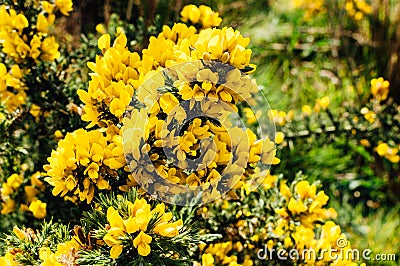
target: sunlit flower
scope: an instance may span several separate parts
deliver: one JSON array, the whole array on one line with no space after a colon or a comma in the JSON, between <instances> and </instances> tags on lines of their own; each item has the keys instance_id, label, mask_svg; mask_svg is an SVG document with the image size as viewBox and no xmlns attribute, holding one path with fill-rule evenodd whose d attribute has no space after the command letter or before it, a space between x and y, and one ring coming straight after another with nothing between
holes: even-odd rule
<instances>
[{"instance_id":1,"label":"sunlit flower","mask_svg":"<svg viewBox=\"0 0 400 266\"><path fill-rule=\"evenodd\" d=\"M34 217L39 218L37 219L42 219L46 217L46 206L48 205L40 200L34 200L29 206L29 210L33 213Z\"/></svg>"},{"instance_id":2,"label":"sunlit flower","mask_svg":"<svg viewBox=\"0 0 400 266\"><path fill-rule=\"evenodd\" d=\"M371 80L371 94L379 101L383 101L387 99L389 92L389 88L390 84L389 81L385 80L381 77L380 78L374 79Z\"/></svg>"}]
</instances>

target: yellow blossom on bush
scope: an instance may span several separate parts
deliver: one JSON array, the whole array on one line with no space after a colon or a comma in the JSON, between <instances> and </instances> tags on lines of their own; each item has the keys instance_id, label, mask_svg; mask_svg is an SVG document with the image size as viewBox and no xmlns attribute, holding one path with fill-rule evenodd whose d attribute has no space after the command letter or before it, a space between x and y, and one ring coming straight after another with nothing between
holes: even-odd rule
<instances>
[{"instance_id":1,"label":"yellow blossom on bush","mask_svg":"<svg viewBox=\"0 0 400 266\"><path fill-rule=\"evenodd\" d=\"M280 144L284 141L285 135L283 132L277 132L275 136L275 142L276 144Z\"/></svg>"},{"instance_id":2,"label":"yellow blossom on bush","mask_svg":"<svg viewBox=\"0 0 400 266\"><path fill-rule=\"evenodd\" d=\"M60 11L63 15L68 16L69 14L73 9L73 4L72 0L55 0L55 5Z\"/></svg>"},{"instance_id":3,"label":"yellow blossom on bush","mask_svg":"<svg viewBox=\"0 0 400 266\"><path fill-rule=\"evenodd\" d=\"M303 105L302 108L302 113L306 116L310 116L312 114L312 110L310 106L308 105Z\"/></svg>"},{"instance_id":4,"label":"yellow blossom on bush","mask_svg":"<svg viewBox=\"0 0 400 266\"><path fill-rule=\"evenodd\" d=\"M42 219L46 217L46 208L47 204L43 202L42 201L37 199L38 200L31 201L33 202L29 205L29 209L33 214L35 218Z\"/></svg>"},{"instance_id":5,"label":"yellow blossom on bush","mask_svg":"<svg viewBox=\"0 0 400 266\"><path fill-rule=\"evenodd\" d=\"M15 255L13 254L9 251L4 256L0 257L0 263L1 265L10 266L19 266L20 264L16 261L15 260Z\"/></svg>"},{"instance_id":6,"label":"yellow blossom on bush","mask_svg":"<svg viewBox=\"0 0 400 266\"><path fill-rule=\"evenodd\" d=\"M375 122L376 116L375 112L374 112L370 110L366 107L363 107L360 111L361 115L362 113L364 117L370 124L371 122L371 124Z\"/></svg>"},{"instance_id":7,"label":"yellow blossom on bush","mask_svg":"<svg viewBox=\"0 0 400 266\"><path fill-rule=\"evenodd\" d=\"M361 20L364 16L366 14L371 14L372 12L372 8L369 4L364 1L366 0L346 0L344 8L349 16L354 18L357 21Z\"/></svg>"},{"instance_id":8,"label":"yellow blossom on bush","mask_svg":"<svg viewBox=\"0 0 400 266\"><path fill-rule=\"evenodd\" d=\"M49 32L49 28L54 22L55 16L49 13L47 17L42 13L37 14L37 20L36 27L30 27L28 20L22 12L17 14L15 10L11 8L6 8L6 5L0 5L0 15L3 19L0 25L0 39L3 47L2 51L19 63L30 57L36 61L37 63L39 59L47 61L53 61L61 55L58 50L59 46L54 37L48 34ZM46 12L51 11L48 4L43 4L42 6ZM55 2L70 2L72 6L71 0L58 0Z\"/></svg>"},{"instance_id":9,"label":"yellow blossom on bush","mask_svg":"<svg viewBox=\"0 0 400 266\"><path fill-rule=\"evenodd\" d=\"M311 19L314 15L324 13L326 12L326 8L324 6L324 0L293 0L293 4L295 8L300 8L305 10L304 19L307 20L311 20Z\"/></svg>"},{"instance_id":10,"label":"yellow blossom on bush","mask_svg":"<svg viewBox=\"0 0 400 266\"><path fill-rule=\"evenodd\" d=\"M94 130L89 132L83 129L79 129L71 133L67 133L64 139L59 141L57 150L54 150L48 160L50 164L44 166L48 176L45 180L54 187L52 192L55 196L60 194L62 197L67 196L77 195L81 201L86 200L88 203L92 201L96 190L111 189L107 179L112 175L106 175L107 172L111 173L115 170L125 166L125 159L123 154L121 138L117 135L108 141L101 131ZM82 178L78 180L78 172Z\"/></svg>"},{"instance_id":11,"label":"yellow blossom on bush","mask_svg":"<svg viewBox=\"0 0 400 266\"><path fill-rule=\"evenodd\" d=\"M390 84L389 81L385 80L381 77L380 78L374 79L371 80L371 93L375 99L376 98L379 101L383 101L387 99L389 92L389 88Z\"/></svg>"},{"instance_id":12,"label":"yellow blossom on bush","mask_svg":"<svg viewBox=\"0 0 400 266\"><path fill-rule=\"evenodd\" d=\"M323 108L321 109L326 110L328 107L330 103L330 100L328 96L326 96L316 100L316 104L317 108Z\"/></svg>"},{"instance_id":13,"label":"yellow blossom on bush","mask_svg":"<svg viewBox=\"0 0 400 266\"><path fill-rule=\"evenodd\" d=\"M382 143L379 143L377 147L375 149L379 156L384 157L393 163L398 163L400 160L400 155L398 154L399 150L399 148L395 147L388 147L390 146L386 143Z\"/></svg>"},{"instance_id":14,"label":"yellow blossom on bush","mask_svg":"<svg viewBox=\"0 0 400 266\"><path fill-rule=\"evenodd\" d=\"M287 115L286 112L282 111L280 111L272 109L273 110L269 110L268 115L269 117L274 123L280 125L278 126L283 126L285 125L287 121L286 119Z\"/></svg>"},{"instance_id":15,"label":"yellow blossom on bush","mask_svg":"<svg viewBox=\"0 0 400 266\"><path fill-rule=\"evenodd\" d=\"M127 236L132 236L133 240L132 244L137 251L139 255L145 257L149 255L151 251L151 246L152 238L149 234L149 230L155 234L160 236L172 238L178 234L183 225L182 219L172 223L172 213L166 212L164 203L156 205L153 209L144 198L141 199L137 198L134 202L126 201L129 212L121 216L120 211L111 206L107 210L107 220L109 223L109 227L106 234L103 239L106 244L111 247L110 254L111 258L118 258L123 250L124 246L122 239ZM156 222L152 225L152 229L148 228L150 220L155 218L157 217Z\"/></svg>"},{"instance_id":16,"label":"yellow blossom on bush","mask_svg":"<svg viewBox=\"0 0 400 266\"><path fill-rule=\"evenodd\" d=\"M0 63L0 101L3 102L9 111L14 111L26 102L26 94L25 90L27 89L25 85L22 80L24 74L22 70L20 69L18 65L13 65L8 72L6 66L2 63Z\"/></svg>"},{"instance_id":17,"label":"yellow blossom on bush","mask_svg":"<svg viewBox=\"0 0 400 266\"><path fill-rule=\"evenodd\" d=\"M147 256L149 255L151 251L150 244L152 240L151 236L150 236L146 234L142 231L141 230L137 237L133 240L134 247L138 249L138 251L139 255L143 256Z\"/></svg>"},{"instance_id":18,"label":"yellow blossom on bush","mask_svg":"<svg viewBox=\"0 0 400 266\"><path fill-rule=\"evenodd\" d=\"M222 21L222 20L219 16L219 12L214 12L210 7L203 5L201 5L198 7L194 5L187 5L185 6L184 6L181 12L182 21L186 22L189 21L193 24L197 24L197 23L201 24L203 28L209 28L219 26Z\"/></svg>"}]
</instances>

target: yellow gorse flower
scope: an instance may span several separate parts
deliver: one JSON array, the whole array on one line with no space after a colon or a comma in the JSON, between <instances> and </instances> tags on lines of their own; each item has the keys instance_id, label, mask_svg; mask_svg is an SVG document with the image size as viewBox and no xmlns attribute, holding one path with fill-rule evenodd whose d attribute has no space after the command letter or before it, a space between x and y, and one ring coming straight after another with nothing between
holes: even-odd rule
<instances>
[{"instance_id":1,"label":"yellow gorse flower","mask_svg":"<svg viewBox=\"0 0 400 266\"><path fill-rule=\"evenodd\" d=\"M371 80L371 93L375 99L376 98L379 101L383 101L387 99L389 92L389 88L390 84L389 81L385 80L381 77L380 78L374 79Z\"/></svg>"},{"instance_id":2,"label":"yellow gorse flower","mask_svg":"<svg viewBox=\"0 0 400 266\"><path fill-rule=\"evenodd\" d=\"M395 147L391 147L386 143L381 142L378 145L375 149L375 150L378 154L378 155L387 159L393 163L398 163L400 160L400 155L398 154L399 150L399 148Z\"/></svg>"},{"instance_id":3,"label":"yellow gorse flower","mask_svg":"<svg viewBox=\"0 0 400 266\"><path fill-rule=\"evenodd\" d=\"M322 221L326 219L331 217L335 217L336 214L333 209L327 209L323 208L327 203L329 198L322 190L317 193L317 189L315 184L310 185L308 181L302 180L297 183L294 188L294 194L285 183L286 182L282 182L280 186L280 190L283 197L287 198L287 207L279 210L276 212L283 217L288 217L288 211L293 215L299 215L302 225L306 227L314 228L314 223L317 221Z\"/></svg>"},{"instance_id":4,"label":"yellow gorse flower","mask_svg":"<svg viewBox=\"0 0 400 266\"><path fill-rule=\"evenodd\" d=\"M49 29L53 24L55 19L55 15L51 14L52 8L50 2L43 1L42 7L44 11L37 15L35 28L31 26L23 13L17 13L13 8L8 8L4 5L0 6L0 16L3 18L0 24L0 40L3 46L3 52L19 63L29 57L33 58L36 62L40 59L46 61L53 61L60 56L58 49L59 46L54 37L49 34Z\"/></svg>"},{"instance_id":5,"label":"yellow gorse flower","mask_svg":"<svg viewBox=\"0 0 400 266\"><path fill-rule=\"evenodd\" d=\"M153 238L142 231L138 234L138 235L133 241L134 247L138 249L138 251L139 255L143 256L147 256L149 255L151 251L150 244Z\"/></svg>"},{"instance_id":6,"label":"yellow gorse flower","mask_svg":"<svg viewBox=\"0 0 400 266\"><path fill-rule=\"evenodd\" d=\"M53 195L70 196L77 195L81 201L85 200L90 203L94 196L95 190L99 190L110 189L105 173L121 168L125 165L125 160L123 155L121 139L117 134L109 140L99 131L87 131L83 129L79 129L71 133L67 133L64 139L60 140L58 144L58 148L52 152L51 157L48 158L49 164L44 166L48 176L45 180L53 186ZM83 178L78 179L78 172Z\"/></svg>"},{"instance_id":7,"label":"yellow gorse flower","mask_svg":"<svg viewBox=\"0 0 400 266\"><path fill-rule=\"evenodd\" d=\"M2 63L0 63L0 101L3 102L9 111L14 111L26 102L26 94L25 90L27 89L25 85L22 80L24 74L18 65L13 65L8 72L6 66Z\"/></svg>"},{"instance_id":8,"label":"yellow gorse flower","mask_svg":"<svg viewBox=\"0 0 400 266\"><path fill-rule=\"evenodd\" d=\"M32 212L34 217L40 219L42 219L46 217L46 206L48 205L40 200L37 199L33 201L32 202L29 206L29 210Z\"/></svg>"},{"instance_id":9,"label":"yellow gorse flower","mask_svg":"<svg viewBox=\"0 0 400 266\"><path fill-rule=\"evenodd\" d=\"M221 24L222 20L219 16L219 12L214 12L210 7L203 5L201 5L198 7L194 5L188 5L184 6L180 14L181 14L181 20L185 22L189 22L193 24L199 24L204 28L209 28L218 26Z\"/></svg>"},{"instance_id":10,"label":"yellow gorse flower","mask_svg":"<svg viewBox=\"0 0 400 266\"><path fill-rule=\"evenodd\" d=\"M372 12L373 11L371 6L363 0L346 0L344 8L349 16L354 18L357 21L361 20L366 14L371 14Z\"/></svg>"},{"instance_id":11,"label":"yellow gorse flower","mask_svg":"<svg viewBox=\"0 0 400 266\"><path fill-rule=\"evenodd\" d=\"M326 9L324 5L324 0L292 0L293 4L295 8L300 8L305 10L304 19L308 21L314 16L318 14L326 13Z\"/></svg>"},{"instance_id":12,"label":"yellow gorse flower","mask_svg":"<svg viewBox=\"0 0 400 266\"><path fill-rule=\"evenodd\" d=\"M107 220L109 223L109 227L106 234L103 239L106 244L111 247L110 254L111 258L117 258L122 252L124 247L122 239L129 236L133 239L132 244L137 250L139 255L144 257L149 255L151 251L151 246L152 238L149 233L171 238L178 234L183 225L182 219L172 223L172 213L166 212L164 203L156 205L153 209L144 198L141 199L137 198L134 202L126 201L129 212L124 214L125 219L120 215L124 212L113 207L109 207L107 210ZM153 225L152 229L148 228L150 220L155 217L157 218L157 222Z\"/></svg>"},{"instance_id":13,"label":"yellow gorse flower","mask_svg":"<svg viewBox=\"0 0 400 266\"><path fill-rule=\"evenodd\" d=\"M229 64L246 72L255 71L255 65L250 64L251 50L246 48L250 40L231 28L216 29L205 29L197 32L195 28L178 22L171 28L165 25L162 32L157 37L151 36L148 47L142 51L142 58L136 52L130 52L127 47L127 38L123 32L119 31L115 39L111 45L111 36L107 34L102 35L98 41L98 46L102 53L96 57L96 62L89 62L88 66L94 72L91 76L88 91L79 90L78 95L85 105L82 120L89 122L88 128L96 125L107 127L115 124L122 123L122 117L136 89L160 67L169 67L178 63L195 61L200 59L213 60ZM186 99L200 95L216 94L226 101L231 101L231 96L224 86L216 87L206 84L195 88L182 88L182 93ZM227 75L233 83L227 82L226 87L235 86L240 80L240 72L235 71ZM189 73L180 73L182 78L191 78L196 77L196 68L192 69L186 68ZM211 79L204 73L199 73L199 80L215 82L219 79ZM248 84L242 84L243 88L249 87L251 92L255 87ZM249 96L245 93L237 96Z\"/></svg>"},{"instance_id":14,"label":"yellow gorse flower","mask_svg":"<svg viewBox=\"0 0 400 266\"><path fill-rule=\"evenodd\" d=\"M68 16L69 14L73 9L73 4L72 0L55 0L55 7L60 10L60 11L63 15Z\"/></svg>"},{"instance_id":15,"label":"yellow gorse flower","mask_svg":"<svg viewBox=\"0 0 400 266\"><path fill-rule=\"evenodd\" d=\"M38 1L37 7L38 12L28 17L21 11L15 10L12 6L0 5L0 15L2 19L0 23L0 43L2 47L2 52L16 64L11 66L9 70L3 63L0 63L0 101L3 102L9 111L14 111L22 105L26 103L26 92L27 88L24 83L24 75L29 74L30 69L24 65L31 59L36 63L40 61L54 62L60 55L58 50L59 46L54 36L52 36L51 31L55 20L55 16L52 12L56 5L47 1ZM72 0L57 0L56 3L60 8L62 12L67 10L68 5L68 12L72 10ZM40 113L33 110L32 115L37 115Z\"/></svg>"}]
</instances>

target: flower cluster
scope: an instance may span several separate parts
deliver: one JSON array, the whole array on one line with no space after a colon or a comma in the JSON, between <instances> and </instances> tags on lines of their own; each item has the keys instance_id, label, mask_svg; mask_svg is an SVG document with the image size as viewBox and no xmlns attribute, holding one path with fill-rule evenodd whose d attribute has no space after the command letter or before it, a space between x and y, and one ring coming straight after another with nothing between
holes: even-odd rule
<instances>
[{"instance_id":1,"label":"flower cluster","mask_svg":"<svg viewBox=\"0 0 400 266\"><path fill-rule=\"evenodd\" d=\"M8 248L4 256L0 257L0 261L1 265L32 265L37 263L41 265L55 265L59 266L66 265L73 265L76 257L76 253L83 247L78 241L76 237L69 238L67 227L58 224L48 223L44 222L40 230L34 230L31 228L20 228L15 225L10 236L9 234L6 239Z\"/></svg>"},{"instance_id":2,"label":"flower cluster","mask_svg":"<svg viewBox=\"0 0 400 266\"><path fill-rule=\"evenodd\" d=\"M305 180L295 181L289 186L286 181L280 177L267 173L262 187L245 197L234 201L219 200L213 206L209 206L210 210L204 207L200 214L206 228L213 233L224 232L222 239L199 245L201 256L199 265L263 265L263 260L273 261L277 258L271 256L269 251L280 250L287 252L283 256L287 256L290 261L287 251L294 249L300 254L306 249L315 251L315 255L304 259L300 257L293 260L300 265L335 265L358 265L339 256L326 257L323 250L336 250L334 254L338 254L342 248L346 249L351 247L338 246L338 239L342 239L348 244L345 236L341 231L340 226L329 220L337 215L333 208L325 209L328 198L323 191L318 191L317 186ZM212 231L212 224L216 221L228 221L222 231Z\"/></svg>"},{"instance_id":3,"label":"flower cluster","mask_svg":"<svg viewBox=\"0 0 400 266\"><path fill-rule=\"evenodd\" d=\"M379 154L378 155L385 158L393 163L398 163L400 160L400 155L398 154L399 150L400 147L391 147L387 144L388 143L380 142L376 148L375 147L375 151Z\"/></svg>"},{"instance_id":4,"label":"flower cluster","mask_svg":"<svg viewBox=\"0 0 400 266\"><path fill-rule=\"evenodd\" d=\"M291 109L287 114L285 111L280 111L273 109L268 112L269 119L274 122L275 125L283 126L287 123L292 121L294 113Z\"/></svg>"},{"instance_id":5,"label":"flower cluster","mask_svg":"<svg viewBox=\"0 0 400 266\"><path fill-rule=\"evenodd\" d=\"M103 239L106 244L111 247L110 254L112 258L116 258L120 256L127 241L131 239L130 243L137 251L140 256L148 256L151 251L151 244L153 238L149 235L158 235L170 238L177 236L179 234L179 230L183 227L183 220L178 220L172 223L172 213L166 212L164 203L158 204L153 209L144 198L141 199L137 198L134 202L126 201L127 211L122 218L120 214L121 210L117 210L113 207L109 207L107 210L107 221L110 223L106 226L107 232Z\"/></svg>"},{"instance_id":6,"label":"flower cluster","mask_svg":"<svg viewBox=\"0 0 400 266\"><path fill-rule=\"evenodd\" d=\"M243 181L251 179L258 162L269 165L278 163L278 159L274 158L275 154L274 144L267 136L258 141L255 134L249 129L244 130L239 127L230 125L228 116L237 112L237 103L251 99L251 95L257 92L257 87L248 76L233 67L210 61L200 61L176 65L152 77L151 82L144 82L137 92L137 98L142 104L133 104L132 109L124 120L123 137L124 141L124 151L128 160L128 165L139 183L147 188L147 191L164 197L166 191L174 196L189 189L194 190L201 188L208 191L202 195L204 201L217 197L221 191L227 191L234 187L239 187ZM160 93L159 87L163 89Z\"/></svg>"},{"instance_id":7,"label":"flower cluster","mask_svg":"<svg viewBox=\"0 0 400 266\"><path fill-rule=\"evenodd\" d=\"M85 114L81 118L89 123L88 128L97 125L104 128L114 124L121 124L124 112L134 92L145 79L152 75L153 70L184 62L191 62L202 59L217 61L229 64L246 73L256 70L254 65L250 63L251 50L246 48L249 43L250 39L242 36L239 31L230 28L216 29L204 29L197 32L196 28L178 22L171 28L165 25L162 32L157 37L151 36L148 47L142 51L142 58L137 53L129 51L127 47L127 39L121 28L117 32L117 36L111 47L111 38L109 34L102 35L99 39L98 46L102 53L96 57L96 62L88 63L89 68L93 71L87 92L79 89L78 93L80 98L85 104L84 110ZM232 72L232 76L239 75Z\"/></svg>"},{"instance_id":8,"label":"flower cluster","mask_svg":"<svg viewBox=\"0 0 400 266\"><path fill-rule=\"evenodd\" d=\"M285 248L295 247L299 252L299 254L303 254L304 250L313 251L313 255L304 256L304 261L305 265L315 265L320 261L324 263L323 265L357 266L357 262L352 262L351 256L340 256L340 254L346 254L351 248L350 244L345 235L341 232L341 228L332 221L328 221L320 227L317 235L311 228L305 227L302 225L295 227L294 231L291 235L291 238L285 238ZM293 238L294 243L291 242Z\"/></svg>"},{"instance_id":9,"label":"flower cluster","mask_svg":"<svg viewBox=\"0 0 400 266\"><path fill-rule=\"evenodd\" d=\"M20 63L29 58L31 58L37 62L38 60L53 61L60 56L58 49L59 46L55 40L55 37L49 34L49 28L53 25L55 18L53 11L58 8L62 13L67 15L72 9L72 0L62 1L57 0L54 4L47 1L40 1L37 16L34 17L35 20L29 22L23 12L18 12L11 7L4 5L0 6L0 15L4 18L0 24L0 38L3 48L3 52L15 60L15 62ZM35 27L30 26L29 23L34 23Z\"/></svg>"},{"instance_id":10,"label":"flower cluster","mask_svg":"<svg viewBox=\"0 0 400 266\"><path fill-rule=\"evenodd\" d=\"M298 8L305 9L304 19L308 21L311 20L312 17L317 14L325 13L326 9L324 5L325 4L324 0L293 0L293 4L295 8Z\"/></svg>"},{"instance_id":11,"label":"flower cluster","mask_svg":"<svg viewBox=\"0 0 400 266\"><path fill-rule=\"evenodd\" d=\"M389 81L385 80L381 77L380 78L376 78L371 80L371 93L375 99L376 98L379 101L383 101L387 99L389 92L389 88L390 84Z\"/></svg>"},{"instance_id":12,"label":"flower cluster","mask_svg":"<svg viewBox=\"0 0 400 266\"><path fill-rule=\"evenodd\" d=\"M95 130L91 131L87 131L83 129L79 129L71 133L67 133L64 139L59 141L57 149L52 152L51 157L48 158L49 164L44 166L48 176L45 180L54 187L52 192L54 196L61 194L62 197L66 196L74 202L78 196L80 201L84 201L91 202L97 189L102 190L110 190L110 186L109 181L118 177L116 170L125 166L125 160L123 154L121 137L117 135L107 139L102 132Z\"/></svg>"},{"instance_id":13,"label":"flower cluster","mask_svg":"<svg viewBox=\"0 0 400 266\"><path fill-rule=\"evenodd\" d=\"M123 137L131 141L140 133L143 138L136 138L136 142L125 147L130 169L134 174L128 177L127 184L120 189L126 190L140 181L146 186L150 184L157 185L153 189L163 193L167 186L153 181L154 174L160 175L167 181L173 184L211 187L210 193L218 196L217 181L224 178L221 171L234 160L237 164L232 165L231 170L237 166L243 173L237 170L231 175L236 177L225 185L233 187L240 179L248 179L252 172L245 169L253 169L258 162L266 164L277 163L273 142L266 138L257 141L255 134L249 130L245 131L230 126L214 124L214 120L225 121L229 113L238 112L237 103L251 101L258 89L257 85L246 75L256 69L250 62L251 50L246 48L249 43L249 38L245 38L232 28L196 30L193 26L177 23L172 27L164 26L162 32L156 37L151 37L147 48L142 50L142 55L129 51L125 34L120 28L113 42L109 34L103 34L97 43L102 54L96 57L96 62L87 63L92 72L88 91L79 90L78 95L85 105L82 120L89 122L88 127L99 126L112 131L116 128L123 128ZM198 164L208 166L210 168L197 171L185 161L189 159L199 158ZM205 114L215 120L191 118L194 112ZM207 8L201 7L201 13L205 19L209 17ZM185 124L182 130L174 129L181 123ZM165 68L170 68L170 73L160 72ZM144 104L149 112L141 111ZM129 118L123 119L125 113L129 114ZM237 140L230 143L229 137ZM151 76L151 81L145 83ZM151 159L145 160L146 155ZM167 121L163 119L168 116Z\"/></svg>"},{"instance_id":14,"label":"flower cluster","mask_svg":"<svg viewBox=\"0 0 400 266\"><path fill-rule=\"evenodd\" d=\"M42 265L52 265L59 266L70 265L74 265L79 250L82 249L82 245L74 237L73 239L62 243L57 244L56 250L52 251L49 247L41 247L39 250L39 259L42 261Z\"/></svg>"},{"instance_id":15,"label":"flower cluster","mask_svg":"<svg viewBox=\"0 0 400 266\"><path fill-rule=\"evenodd\" d=\"M23 181L23 177L17 174L13 174L8 178L7 179L6 183L3 183L1 189L2 207L1 214L7 214L13 212L15 209L15 201L11 198L10 197L13 193L17 191L17 189L21 186Z\"/></svg>"},{"instance_id":16,"label":"flower cluster","mask_svg":"<svg viewBox=\"0 0 400 266\"><path fill-rule=\"evenodd\" d=\"M11 64L7 66L0 62L0 100L7 107L8 111L14 111L26 102L27 97L26 92L27 88L24 83L24 75L29 75L32 65L39 64L40 61L53 62L60 56L58 43L55 38L51 33L51 29L54 25L56 15L53 13L58 10L66 16L72 9L72 0L56 0L55 2L39 1L35 2L35 12L30 11L29 15L24 14L24 6L16 4L12 5L0 5L0 15L2 19L0 23L0 42L1 52L5 54L9 60L4 61Z\"/></svg>"},{"instance_id":17,"label":"flower cluster","mask_svg":"<svg viewBox=\"0 0 400 266\"><path fill-rule=\"evenodd\" d=\"M187 5L182 9L181 14L181 20L184 22L188 22L188 21L194 25L199 24L204 28L210 28L219 26L221 24L222 20L219 16L219 12L214 12L210 7L203 5L201 5L198 7L194 5Z\"/></svg>"},{"instance_id":18,"label":"flower cluster","mask_svg":"<svg viewBox=\"0 0 400 266\"><path fill-rule=\"evenodd\" d=\"M24 73L23 72L18 65L13 65L8 72L7 67L2 63L0 63L0 101L7 107L8 111L13 111L15 110L26 102L26 95L25 90L27 89L22 81Z\"/></svg>"},{"instance_id":19,"label":"flower cluster","mask_svg":"<svg viewBox=\"0 0 400 266\"><path fill-rule=\"evenodd\" d=\"M110 46L110 35L106 34L101 36L98 41L98 48L102 51L102 55L96 57L96 63L90 62L88 64L89 68L94 72L91 76L88 91L80 90L78 92L79 97L85 105L82 120L90 122L88 127L92 127L96 125L103 127L107 127L121 122L125 109L129 103L134 93L134 89L138 87L140 78L139 67L141 67L140 58L138 54L129 52L127 48L127 39L124 33L120 32L118 36L114 41L112 46Z\"/></svg>"},{"instance_id":20,"label":"flower cluster","mask_svg":"<svg viewBox=\"0 0 400 266\"><path fill-rule=\"evenodd\" d=\"M226 241L228 242L224 242L211 244L205 248L205 244L201 244L200 247L201 252L203 253L201 259L201 263L195 263L194 266L209 266L218 265L241 266L252 266L253 262L250 255L246 255L244 259L243 263L238 263L238 257L235 255L229 255L234 251L239 252L243 251L243 246L240 241L234 244L230 241Z\"/></svg>"},{"instance_id":21,"label":"flower cluster","mask_svg":"<svg viewBox=\"0 0 400 266\"><path fill-rule=\"evenodd\" d=\"M13 174L8 178L6 182L1 185L1 191L2 205L1 214L8 214L13 212L18 209L22 211L30 211L35 218L42 219L46 217L46 208L47 204L41 201L38 197L40 193L44 191L45 185L40 179L41 174L43 173L37 172L30 177L30 183L26 183L22 175ZM20 196L23 194L25 196Z\"/></svg>"},{"instance_id":22,"label":"flower cluster","mask_svg":"<svg viewBox=\"0 0 400 266\"><path fill-rule=\"evenodd\" d=\"M329 218L333 218L336 216L336 212L332 208L328 209L322 208L327 204L329 197L322 191L316 192L317 188L315 184L310 185L308 181L303 180L294 185L294 193L292 193L286 183L282 182L280 185L280 194L286 198L286 206L276 210L276 213L280 215L282 222L281 226L287 226L283 225L289 216L293 217L297 216L303 226L313 228L315 223L319 221L323 221Z\"/></svg>"},{"instance_id":23,"label":"flower cluster","mask_svg":"<svg viewBox=\"0 0 400 266\"><path fill-rule=\"evenodd\" d=\"M346 0L345 6L345 10L346 10L348 15L358 21L361 20L367 13L367 15L372 13L372 7L364 0Z\"/></svg>"}]
</instances>

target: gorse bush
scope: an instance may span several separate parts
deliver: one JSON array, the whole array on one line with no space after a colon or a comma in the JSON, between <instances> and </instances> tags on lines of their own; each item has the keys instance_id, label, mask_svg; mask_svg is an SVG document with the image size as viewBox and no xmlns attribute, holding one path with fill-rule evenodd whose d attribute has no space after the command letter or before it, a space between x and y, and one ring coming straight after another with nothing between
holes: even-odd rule
<instances>
[{"instance_id":1,"label":"gorse bush","mask_svg":"<svg viewBox=\"0 0 400 266\"><path fill-rule=\"evenodd\" d=\"M287 176L273 173L292 158L289 150L283 148L289 141L298 146L303 136L325 135L328 139L330 133L360 135L360 153L365 157L383 161L388 173L398 171L398 127L387 139L379 139L388 116L398 117L398 108L388 96L389 83L381 78L371 81L371 97L363 108L350 117L346 108L340 116L331 114L329 97L318 99L314 107L303 106L301 114L270 110L255 81L249 75L257 70L251 59L250 39L231 27L219 27L223 19L208 6L186 5L181 12L181 22L163 26L146 41L135 35L135 28L124 22L115 21L118 27L99 25L96 29L100 34L94 47L93 34L83 38L81 46L73 52L68 45L57 41L57 16L68 16L72 9L72 0L56 1L3 1L0 10L4 20L0 23L1 125L1 229L3 236L1 265L307 265L357 265L350 256L343 256L351 247L345 233L335 221L338 213L327 205L329 198L318 180L310 181L301 172ZM310 250L314 253L308 256L299 256ZM135 52L132 47L144 47ZM295 250L298 257L289 256Z\"/></svg>"}]
</instances>

